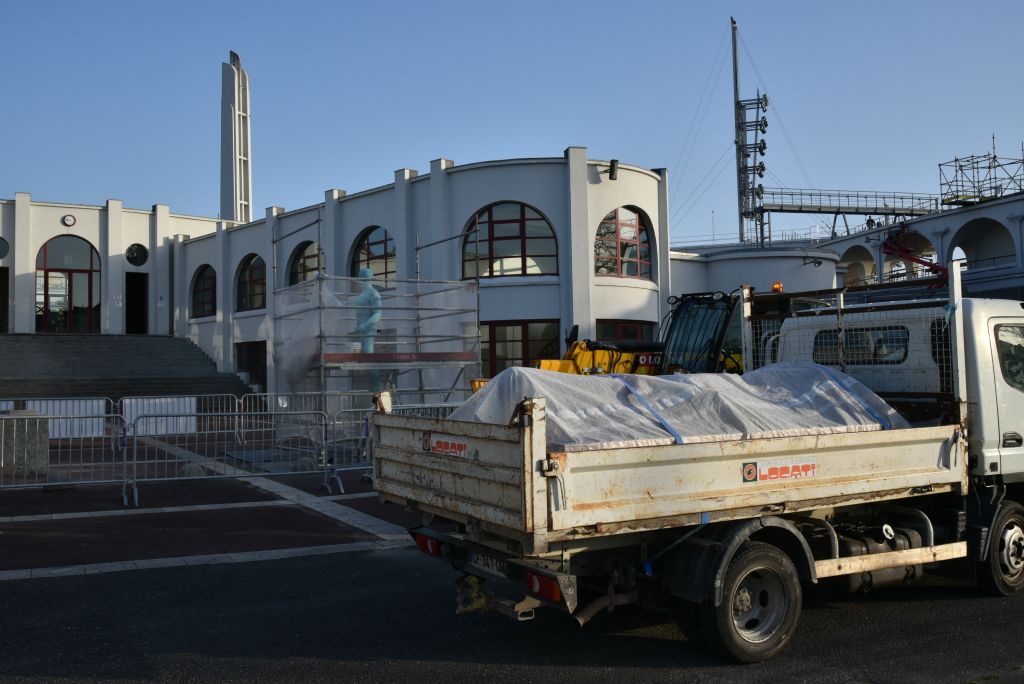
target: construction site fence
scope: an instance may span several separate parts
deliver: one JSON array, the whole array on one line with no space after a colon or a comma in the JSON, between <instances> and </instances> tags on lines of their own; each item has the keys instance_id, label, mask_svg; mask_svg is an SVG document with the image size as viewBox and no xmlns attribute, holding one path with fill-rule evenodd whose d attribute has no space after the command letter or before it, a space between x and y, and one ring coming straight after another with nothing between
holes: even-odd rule
<instances>
[{"instance_id":1,"label":"construction site fence","mask_svg":"<svg viewBox=\"0 0 1024 684\"><path fill-rule=\"evenodd\" d=\"M138 486L142 482L225 478L270 477L281 475L322 474L324 486L329 485L325 447L328 431L328 417L322 412L283 412L252 414L234 411L204 415L202 423L191 424L195 414L170 414L140 415L127 427L126 474L123 491L124 498L137 505L139 499Z\"/></svg>"},{"instance_id":2,"label":"construction site fence","mask_svg":"<svg viewBox=\"0 0 1024 684\"><path fill-rule=\"evenodd\" d=\"M125 422L121 416L110 414L41 416L29 410L0 416L0 488L50 487L83 484L119 483L125 481Z\"/></svg>"},{"instance_id":3,"label":"construction site fence","mask_svg":"<svg viewBox=\"0 0 1024 684\"><path fill-rule=\"evenodd\" d=\"M356 471L370 472L372 447L371 417L374 410L369 395L332 393L266 394L126 397L116 402L106 398L62 399L0 399L0 489L120 483L123 504L138 503L140 482L318 474L325 489L342 492L341 473ZM457 402L413 402L408 400L438 393L420 392L400 395L393 413L444 418L461 403ZM452 390L440 393L452 397Z\"/></svg>"}]
</instances>

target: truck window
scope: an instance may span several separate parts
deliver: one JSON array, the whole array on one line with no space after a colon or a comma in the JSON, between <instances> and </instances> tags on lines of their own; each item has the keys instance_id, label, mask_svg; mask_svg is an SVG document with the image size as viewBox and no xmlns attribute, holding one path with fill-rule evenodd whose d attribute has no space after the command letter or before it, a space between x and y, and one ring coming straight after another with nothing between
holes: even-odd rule
<instances>
[{"instance_id":1,"label":"truck window","mask_svg":"<svg viewBox=\"0 0 1024 684\"><path fill-rule=\"evenodd\" d=\"M1019 390L1024 391L1024 326L1018 325L996 325L997 348L1002 375L1008 384Z\"/></svg>"},{"instance_id":2,"label":"truck window","mask_svg":"<svg viewBox=\"0 0 1024 684\"><path fill-rule=\"evenodd\" d=\"M846 365L893 365L902 363L906 360L908 351L909 330L901 325L889 327L851 328L844 330L844 355ZM824 365L840 366L839 330L820 330L813 338L812 361Z\"/></svg>"},{"instance_id":3,"label":"truck window","mask_svg":"<svg viewBox=\"0 0 1024 684\"><path fill-rule=\"evenodd\" d=\"M932 358L939 369L940 389L941 393L952 393L952 343L948 324L945 319L936 319L930 325L930 342Z\"/></svg>"}]
</instances>

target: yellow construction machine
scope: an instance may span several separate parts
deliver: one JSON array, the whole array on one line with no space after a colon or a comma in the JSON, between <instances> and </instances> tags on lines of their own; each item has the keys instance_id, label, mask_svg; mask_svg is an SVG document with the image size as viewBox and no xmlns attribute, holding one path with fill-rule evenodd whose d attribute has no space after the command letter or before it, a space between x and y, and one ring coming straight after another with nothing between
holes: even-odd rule
<instances>
[{"instance_id":1,"label":"yellow construction machine","mask_svg":"<svg viewBox=\"0 0 1024 684\"><path fill-rule=\"evenodd\" d=\"M574 327L566 340L567 350L561 359L535 361L535 366L542 369L581 375L621 373L653 375L677 373L742 372L741 344L739 338L739 318L735 315L738 295L719 292L705 292L669 298L671 309L666 318L662 339L657 342L608 342L577 339L578 326Z\"/></svg>"}]
</instances>

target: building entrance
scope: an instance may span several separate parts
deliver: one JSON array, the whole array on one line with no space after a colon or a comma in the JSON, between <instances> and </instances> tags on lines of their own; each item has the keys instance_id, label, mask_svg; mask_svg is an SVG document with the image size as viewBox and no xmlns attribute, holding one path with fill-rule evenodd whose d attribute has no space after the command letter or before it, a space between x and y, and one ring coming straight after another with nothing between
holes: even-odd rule
<instances>
[{"instance_id":1,"label":"building entrance","mask_svg":"<svg viewBox=\"0 0 1024 684\"><path fill-rule=\"evenodd\" d=\"M98 253L89 242L76 236L64 235L53 238L45 243L37 255L35 308L37 333L88 333L95 334L100 332L100 261Z\"/></svg>"},{"instance_id":2,"label":"building entrance","mask_svg":"<svg viewBox=\"0 0 1024 684\"><path fill-rule=\"evenodd\" d=\"M148 273L128 272L125 275L125 333L130 334L148 334Z\"/></svg>"}]
</instances>

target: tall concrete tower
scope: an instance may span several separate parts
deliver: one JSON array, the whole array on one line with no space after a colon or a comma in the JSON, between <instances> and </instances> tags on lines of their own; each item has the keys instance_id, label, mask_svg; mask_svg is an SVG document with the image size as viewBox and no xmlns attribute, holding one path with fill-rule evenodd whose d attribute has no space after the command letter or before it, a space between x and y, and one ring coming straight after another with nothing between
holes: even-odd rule
<instances>
[{"instance_id":1,"label":"tall concrete tower","mask_svg":"<svg viewBox=\"0 0 1024 684\"><path fill-rule=\"evenodd\" d=\"M229 63L222 63L221 198L220 219L248 224L252 219L251 207L252 195L251 146L249 81L246 72L242 69L239 56L232 50L229 54Z\"/></svg>"}]
</instances>

